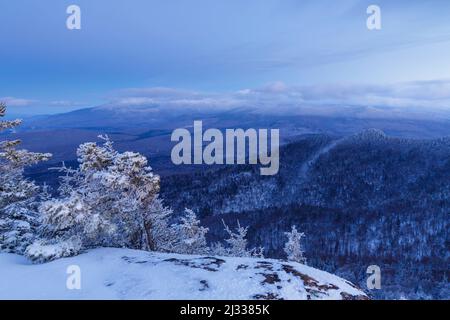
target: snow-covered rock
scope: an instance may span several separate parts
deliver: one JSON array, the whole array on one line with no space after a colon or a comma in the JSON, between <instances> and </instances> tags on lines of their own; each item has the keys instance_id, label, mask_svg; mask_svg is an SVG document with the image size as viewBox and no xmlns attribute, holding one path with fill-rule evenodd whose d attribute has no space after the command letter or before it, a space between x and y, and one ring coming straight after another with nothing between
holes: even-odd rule
<instances>
[{"instance_id":1,"label":"snow-covered rock","mask_svg":"<svg viewBox=\"0 0 450 320\"><path fill-rule=\"evenodd\" d=\"M44 264L32 264L22 256L4 253L0 255L0 299L226 299L367 299L366 294L347 281L331 274L301 264L269 259L247 258L239 258L167 254L124 249L102 248L89 251L74 257L61 259ZM73 275L71 270L80 270L81 289L68 289L66 283Z\"/></svg>"}]
</instances>

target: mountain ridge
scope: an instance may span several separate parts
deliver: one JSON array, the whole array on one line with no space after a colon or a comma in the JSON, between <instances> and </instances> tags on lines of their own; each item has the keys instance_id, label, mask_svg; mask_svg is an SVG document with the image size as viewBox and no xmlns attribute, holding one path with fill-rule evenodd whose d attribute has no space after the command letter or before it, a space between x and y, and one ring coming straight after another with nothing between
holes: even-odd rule
<instances>
[{"instance_id":1,"label":"mountain ridge","mask_svg":"<svg viewBox=\"0 0 450 320\"><path fill-rule=\"evenodd\" d=\"M447 250L450 204L450 140L446 138L433 140L417 140L385 136L379 131L369 131L343 138L326 135L309 135L280 149L280 173L273 177L258 177L257 168L250 166L228 167L203 173L169 176L162 180L162 197L177 211L187 206L197 211L210 232L211 241L218 241L223 237L222 218L229 225L235 225L238 219L242 225L249 226L249 238L251 246L263 246L269 256L281 258L285 232L293 225L306 234L305 245L308 259L313 265L329 270L341 270L337 273L362 286L365 267L375 263L389 271L388 280L390 284L377 294L379 298L395 297L395 292L402 292L409 298L445 297L450 289L447 281L449 254ZM314 162L308 162L318 154ZM331 145L328 151L320 152ZM437 287L431 283L441 283ZM305 175L305 164L308 170Z\"/></svg>"}]
</instances>

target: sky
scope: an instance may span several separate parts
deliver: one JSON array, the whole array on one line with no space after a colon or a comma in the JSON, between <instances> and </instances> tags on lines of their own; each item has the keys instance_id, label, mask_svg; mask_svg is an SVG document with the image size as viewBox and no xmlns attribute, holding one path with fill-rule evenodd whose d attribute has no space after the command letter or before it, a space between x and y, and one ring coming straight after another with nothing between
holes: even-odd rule
<instances>
[{"instance_id":1,"label":"sky","mask_svg":"<svg viewBox=\"0 0 450 320\"><path fill-rule=\"evenodd\" d=\"M70 0L3 0L0 4L0 100L5 101L15 114L49 114L106 104L143 103L171 100L196 102L221 101L224 106L237 97L255 103L261 102L256 97L264 93L264 104L285 99L329 103L382 103L406 107L429 107L450 108L450 1L444 0L275 0ZM81 8L81 30L70 30L66 28L67 7L74 4ZM369 30L366 25L368 6L373 4L381 7L381 30Z\"/></svg>"}]
</instances>

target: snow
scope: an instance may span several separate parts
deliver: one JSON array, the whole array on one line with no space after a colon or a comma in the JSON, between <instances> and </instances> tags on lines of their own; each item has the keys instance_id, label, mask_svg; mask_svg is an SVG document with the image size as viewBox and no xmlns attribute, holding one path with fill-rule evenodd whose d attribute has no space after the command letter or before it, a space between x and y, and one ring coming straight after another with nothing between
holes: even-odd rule
<instances>
[{"instance_id":1,"label":"snow","mask_svg":"<svg viewBox=\"0 0 450 320\"><path fill-rule=\"evenodd\" d=\"M248 258L215 257L171 254L112 248L100 248L88 251L78 256L56 260L45 264L32 264L22 256L4 253L0 254L0 299L176 299L192 299L196 300L217 299L231 300L240 299L321 299L368 298L363 292L339 277L301 264L268 259ZM79 265L81 272L81 290L70 290L66 288L68 266Z\"/></svg>"}]
</instances>

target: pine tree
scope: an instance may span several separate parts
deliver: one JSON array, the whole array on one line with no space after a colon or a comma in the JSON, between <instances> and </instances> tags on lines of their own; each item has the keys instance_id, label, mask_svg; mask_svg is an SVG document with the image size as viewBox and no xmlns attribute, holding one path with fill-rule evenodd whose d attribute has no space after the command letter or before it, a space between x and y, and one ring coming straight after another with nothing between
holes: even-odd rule
<instances>
[{"instance_id":1,"label":"pine tree","mask_svg":"<svg viewBox=\"0 0 450 320\"><path fill-rule=\"evenodd\" d=\"M59 242L64 243L65 250L60 252L73 252L67 249L68 239L78 239L69 243L81 244L78 249L92 248L102 246L125 247L134 249L167 251L173 235L168 223L172 211L164 207L158 196L159 188L159 176L154 175L145 157L137 153L129 152L120 153L113 148L113 144L107 136L99 136L104 142L101 146L91 142L82 144L77 150L78 160L80 164L78 169L71 169L63 166L58 170L63 173L61 185L59 189L60 198L51 199L42 203L39 209L46 227L43 233L43 238L37 246L54 246ZM33 251L40 253L46 251L39 249Z\"/></svg>"},{"instance_id":2,"label":"pine tree","mask_svg":"<svg viewBox=\"0 0 450 320\"><path fill-rule=\"evenodd\" d=\"M171 252L176 239L174 231L169 224L169 221L172 216L173 212L170 208L164 206L162 200L158 197L150 204L144 218L145 222L146 238L148 245L148 250L152 251L167 252Z\"/></svg>"},{"instance_id":3,"label":"pine tree","mask_svg":"<svg viewBox=\"0 0 450 320\"><path fill-rule=\"evenodd\" d=\"M304 250L302 244L302 240L306 234L298 232L295 226L292 226L291 232L285 232L285 234L288 238L288 240L285 244L284 250L286 254L289 261L300 262L298 263L306 264L306 259L304 255Z\"/></svg>"},{"instance_id":4,"label":"pine tree","mask_svg":"<svg viewBox=\"0 0 450 320\"><path fill-rule=\"evenodd\" d=\"M218 255L224 256L239 257L257 257L262 258L264 257L263 253L264 249L262 247L250 249L251 250L247 249L248 243L246 238L248 230L248 227L243 228L237 220L237 227L236 232L233 232L223 220L222 220L225 230L228 234L229 238L225 239L226 245L225 247L218 243L213 245L211 249L212 253Z\"/></svg>"},{"instance_id":5,"label":"pine tree","mask_svg":"<svg viewBox=\"0 0 450 320\"><path fill-rule=\"evenodd\" d=\"M0 250L15 253L23 253L25 249L34 239L39 223L37 212L37 202L39 199L40 188L32 181L25 178L23 174L25 167L39 162L48 160L52 154L44 153L35 153L24 150L19 150L15 148L22 142L19 140L6 140L0 142ZM21 124L21 120L14 120L12 121L0 121L0 132L10 129L14 129ZM0 117L5 116L6 110L6 105L0 102Z\"/></svg>"},{"instance_id":6,"label":"pine tree","mask_svg":"<svg viewBox=\"0 0 450 320\"><path fill-rule=\"evenodd\" d=\"M247 250L247 241L246 236L248 231L248 227L241 227L239 221L237 221L237 228L236 232L231 231L227 224L222 220L225 230L229 234L229 238L225 240L229 247L229 255L237 257L244 257L251 256Z\"/></svg>"},{"instance_id":7,"label":"pine tree","mask_svg":"<svg viewBox=\"0 0 450 320\"><path fill-rule=\"evenodd\" d=\"M177 237L177 241L174 246L173 251L177 253L188 254L203 254L207 253L206 233L208 232L208 228L202 227L194 211L186 208L185 211L185 215L181 219L181 224L173 225L174 231Z\"/></svg>"}]
</instances>

